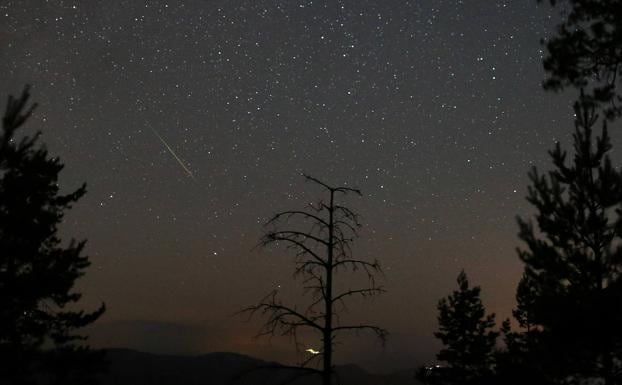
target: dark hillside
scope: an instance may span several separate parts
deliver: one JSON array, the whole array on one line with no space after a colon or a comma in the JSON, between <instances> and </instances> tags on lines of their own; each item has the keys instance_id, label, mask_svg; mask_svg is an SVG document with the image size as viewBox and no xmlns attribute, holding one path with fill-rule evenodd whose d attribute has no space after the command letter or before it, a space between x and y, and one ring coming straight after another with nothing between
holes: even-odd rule
<instances>
[{"instance_id":1,"label":"dark hillside","mask_svg":"<svg viewBox=\"0 0 622 385\"><path fill-rule=\"evenodd\" d=\"M198 356L182 356L150 354L126 349L112 349L107 351L107 358L109 365L109 371L100 378L102 385L223 385L231 384L242 385L274 385L285 381L296 374L292 370L282 369L255 369L264 366L278 366L278 364L266 362L250 357L233 353L214 353ZM388 375L372 375L356 365L346 365L338 367L337 372L341 385L413 385L412 371L404 371ZM307 377L290 383L296 385L312 385L319 384L319 378ZM246 376L238 377L243 372L249 372Z\"/></svg>"}]
</instances>

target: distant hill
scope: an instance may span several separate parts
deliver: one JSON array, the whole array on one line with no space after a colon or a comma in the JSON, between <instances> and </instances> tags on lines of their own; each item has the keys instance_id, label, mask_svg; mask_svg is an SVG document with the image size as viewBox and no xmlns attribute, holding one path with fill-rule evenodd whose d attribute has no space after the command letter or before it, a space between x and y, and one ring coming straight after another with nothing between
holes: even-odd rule
<instances>
[{"instance_id":1,"label":"distant hill","mask_svg":"<svg viewBox=\"0 0 622 385\"><path fill-rule=\"evenodd\" d=\"M287 369L278 369L279 364L267 362L243 355L232 353L213 353L197 356L182 356L150 354L126 349L107 349L108 372L100 376L101 385L277 385L292 378L297 372ZM340 385L414 385L413 370L407 370L388 375L378 375L369 373L354 364L336 367ZM318 376L308 376L289 383L295 385L316 385L320 383ZM261 368L266 366L274 368Z\"/></svg>"}]
</instances>

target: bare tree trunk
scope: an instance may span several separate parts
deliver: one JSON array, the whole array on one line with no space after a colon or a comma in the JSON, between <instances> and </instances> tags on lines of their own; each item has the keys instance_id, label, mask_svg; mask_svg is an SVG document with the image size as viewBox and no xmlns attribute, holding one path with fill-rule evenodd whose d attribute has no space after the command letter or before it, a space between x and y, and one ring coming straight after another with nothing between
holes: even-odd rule
<instances>
[{"instance_id":1,"label":"bare tree trunk","mask_svg":"<svg viewBox=\"0 0 622 385\"><path fill-rule=\"evenodd\" d=\"M376 295L384 292L383 286L376 286L375 274L381 274L381 269L377 259L371 262L354 258L350 244L357 236L360 225L357 214L347 207L336 202L338 195L344 196L350 194L361 195L359 190L347 187L333 187L322 182L315 178L305 175L306 179L322 187L328 194L328 203L322 200L316 205L311 205L307 210L290 210L277 213L267 224L272 228L261 238L260 245L266 246L275 243L280 243L295 251L295 275L304 277L305 289L312 293L313 302L305 308L299 309L283 304L277 297L277 291L273 291L258 304L242 310L251 316L256 313L260 313L268 317L259 335L289 335L296 338L298 328L305 328L314 330L320 334L322 347L320 352L307 349L313 355L299 365L298 369L309 375L317 375L322 378L322 385L333 385L333 366L332 357L335 338L342 332L351 331L357 332L365 330L373 333L384 343L388 332L384 329L370 324L343 324L336 318L339 310L334 308L337 302L345 306L346 300L354 296L367 297ZM338 270L360 271L367 275L368 281L367 286L346 289L335 293L334 280ZM286 229L276 225L287 223Z\"/></svg>"},{"instance_id":2,"label":"bare tree trunk","mask_svg":"<svg viewBox=\"0 0 622 385\"><path fill-rule=\"evenodd\" d=\"M328 235L327 258L326 281L325 304L325 321L323 337L323 385L331 385L332 365L332 323L333 309L332 280L334 252L334 192L332 189L330 192L329 217Z\"/></svg>"}]
</instances>

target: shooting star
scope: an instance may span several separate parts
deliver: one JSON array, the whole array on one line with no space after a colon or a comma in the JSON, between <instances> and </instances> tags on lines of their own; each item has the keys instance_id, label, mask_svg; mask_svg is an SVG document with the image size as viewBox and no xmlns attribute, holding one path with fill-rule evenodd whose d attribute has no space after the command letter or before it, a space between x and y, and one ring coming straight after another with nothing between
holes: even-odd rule
<instances>
[{"instance_id":1,"label":"shooting star","mask_svg":"<svg viewBox=\"0 0 622 385\"><path fill-rule=\"evenodd\" d=\"M193 173L192 172L177 155L174 151L168 144L158 133L154 128L151 128L152 131L162 143L183 169L189 177L193 179L193 181L197 181L196 180Z\"/></svg>"}]
</instances>

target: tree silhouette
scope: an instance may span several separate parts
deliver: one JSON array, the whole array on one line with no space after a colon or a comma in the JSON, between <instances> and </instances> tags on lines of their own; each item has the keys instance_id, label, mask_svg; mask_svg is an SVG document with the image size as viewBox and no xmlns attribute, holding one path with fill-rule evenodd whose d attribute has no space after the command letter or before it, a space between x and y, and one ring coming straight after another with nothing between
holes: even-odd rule
<instances>
[{"instance_id":1,"label":"tree silhouette","mask_svg":"<svg viewBox=\"0 0 622 385\"><path fill-rule=\"evenodd\" d=\"M85 185L66 195L59 194L58 175L63 166L57 158L50 158L44 146L37 144L39 134L17 138L15 134L31 115L37 105L28 106L29 93L27 86L19 99L9 97L2 123L2 134L0 141L0 384L29 384L42 383L59 384L89 384L89 379L80 376L79 372L90 371L98 360L81 341L84 337L74 334L76 330L96 320L104 312L104 306L92 313L72 310L81 295L72 290L75 282L89 265L88 257L81 255L85 242L70 241L67 246L62 246L56 230L66 210L85 193Z\"/></svg>"},{"instance_id":2,"label":"tree silhouette","mask_svg":"<svg viewBox=\"0 0 622 385\"><path fill-rule=\"evenodd\" d=\"M549 360L546 355L551 353L543 349L542 345L537 343L538 339L538 335L535 328L527 322L524 317L525 313L514 311L513 314L520 325L525 325L521 332L512 330L510 320L506 319L502 324L501 331L505 348L496 352L495 357L495 382L499 384L512 385L521 385L525 384L542 385L551 385L555 383L549 374L551 371L551 367L547 365ZM522 291L519 284L518 291Z\"/></svg>"},{"instance_id":3,"label":"tree silhouette","mask_svg":"<svg viewBox=\"0 0 622 385\"><path fill-rule=\"evenodd\" d=\"M579 88L593 87L592 99L605 105L608 116L612 117L622 115L622 109L619 103L622 97L616 90L622 69L622 25L620 21L622 14L622 0L548 0L553 5L563 8L563 22L558 25L556 34L545 43L549 54L544 60L544 67L549 76L544 83L545 89L560 90L568 86Z\"/></svg>"},{"instance_id":4,"label":"tree silhouette","mask_svg":"<svg viewBox=\"0 0 622 385\"><path fill-rule=\"evenodd\" d=\"M547 364L550 359L546 356L551 353L546 351L541 344L537 343L539 337L537 325L533 325L530 310L535 303L538 294L528 275L524 274L517 287L516 295L517 307L511 312L521 329L521 332L512 330L510 320L506 319L503 323L501 329L505 349L498 350L495 356L496 382L508 385L531 384L538 385L553 384L551 377L546 373L551 371L551 367Z\"/></svg>"},{"instance_id":5,"label":"tree silhouette","mask_svg":"<svg viewBox=\"0 0 622 385\"><path fill-rule=\"evenodd\" d=\"M558 143L550 153L555 169L544 176L534 168L529 175L532 184L529 188L527 200L536 208L537 230L533 223L519 218L520 237L528 247L519 250L519 257L524 263L524 275L517 292L518 306L514 314L526 333L512 336L526 355L537 358L542 383L577 383L598 379L607 385L620 383L622 330L622 288L620 278L622 267L622 210L622 174L613 167L608 154L612 148L605 121L600 137L595 138L591 130L598 121L594 104L583 95L575 105L574 159L567 165L567 154Z\"/></svg>"},{"instance_id":6,"label":"tree silhouette","mask_svg":"<svg viewBox=\"0 0 622 385\"><path fill-rule=\"evenodd\" d=\"M305 373L321 375L323 385L331 385L333 377L333 354L336 338L339 333L349 331L371 331L384 343L388 332L384 329L370 324L341 324L339 314L345 307L346 301L353 296L370 297L384 292L383 287L376 284L376 275L382 272L378 261L370 262L355 258L352 253L351 244L357 238L360 225L356 212L338 202L338 198L351 194L361 195L359 190L347 187L333 187L315 178L305 175L305 179L322 188L327 195L325 199L305 210L295 210L279 212L267 222L268 230L259 243L264 247L273 244L282 245L293 251L295 260L295 275L302 278L304 288L312 297L311 303L302 310L286 305L279 300L276 292L271 293L256 305L243 310L252 316L258 312L268 318L259 335L273 335L278 333L295 337L300 328L307 328L319 333L322 340L322 351L312 352L310 358L297 367ZM360 271L366 274L368 284L364 287L346 289L342 291L336 288L337 273L345 271ZM321 369L313 366L321 363Z\"/></svg>"},{"instance_id":7,"label":"tree silhouette","mask_svg":"<svg viewBox=\"0 0 622 385\"><path fill-rule=\"evenodd\" d=\"M487 314L480 298L481 287L470 287L466 273L462 270L457 279L458 289L447 297L440 300L437 307L439 312L438 319L439 331L433 334L445 345L437 355L438 360L447 363L444 368L428 369L428 373L424 371L420 372L419 378L429 377L434 381L426 381L431 383L446 384L482 384L491 377L493 365L495 344L498 333L492 330L495 325L495 314ZM434 375L435 370L440 375Z\"/></svg>"}]
</instances>

